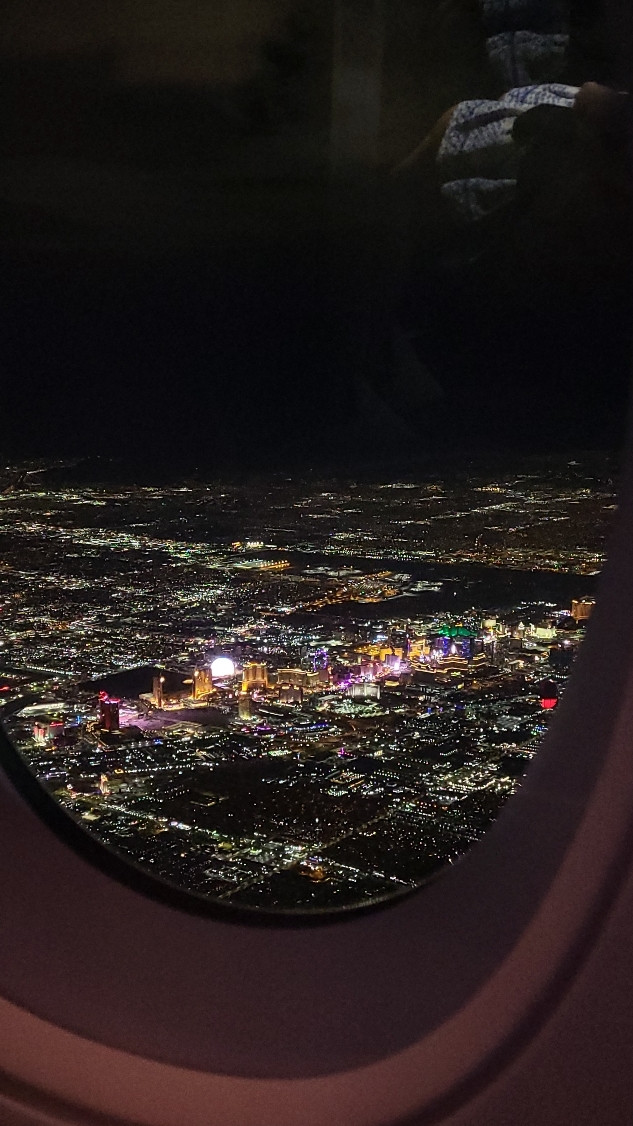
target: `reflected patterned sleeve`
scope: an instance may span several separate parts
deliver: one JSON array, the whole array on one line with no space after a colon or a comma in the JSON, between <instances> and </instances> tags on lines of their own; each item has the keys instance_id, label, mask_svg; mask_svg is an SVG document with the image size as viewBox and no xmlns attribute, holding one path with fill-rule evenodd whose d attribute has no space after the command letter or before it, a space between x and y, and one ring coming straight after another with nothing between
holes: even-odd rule
<instances>
[{"instance_id":1,"label":"reflected patterned sleeve","mask_svg":"<svg viewBox=\"0 0 633 1126\"><path fill-rule=\"evenodd\" d=\"M513 89L497 100L475 100L462 102L454 110L438 152L437 163L442 183L442 195L454 206L458 216L467 221L477 221L512 200L515 191L520 150L513 137L514 123L519 116L538 106L549 105L572 110L579 88L562 84L550 83Z\"/></svg>"}]
</instances>

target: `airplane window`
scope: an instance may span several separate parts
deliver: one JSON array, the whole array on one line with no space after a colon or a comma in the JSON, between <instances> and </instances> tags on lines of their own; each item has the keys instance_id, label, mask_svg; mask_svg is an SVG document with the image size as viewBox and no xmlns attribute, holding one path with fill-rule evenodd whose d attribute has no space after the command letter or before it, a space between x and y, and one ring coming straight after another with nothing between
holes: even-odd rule
<instances>
[{"instance_id":1,"label":"airplane window","mask_svg":"<svg viewBox=\"0 0 633 1126\"><path fill-rule=\"evenodd\" d=\"M98 841L107 856L225 916L308 920L405 897L456 863L496 818L557 718L591 616L614 517L630 358L631 187L628 154L629 94L602 5L572 0L269 0L127 6L60 3L28 15L26 0L11 0L0 14L4 43L0 186L7 299L0 517L0 693L7 770L48 816L61 808L78 848Z\"/></svg>"}]
</instances>

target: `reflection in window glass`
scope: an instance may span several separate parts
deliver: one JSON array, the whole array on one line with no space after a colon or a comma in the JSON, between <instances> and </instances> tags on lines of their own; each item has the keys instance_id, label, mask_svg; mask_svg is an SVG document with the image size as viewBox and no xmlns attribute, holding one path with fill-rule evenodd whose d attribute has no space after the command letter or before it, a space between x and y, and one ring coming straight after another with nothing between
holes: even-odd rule
<instances>
[{"instance_id":1,"label":"reflection in window glass","mask_svg":"<svg viewBox=\"0 0 633 1126\"><path fill-rule=\"evenodd\" d=\"M412 890L455 861L484 832L518 784L556 713L590 616L612 516L629 359L630 190L627 143L628 96L600 5L537 1L274 0L206 6L165 1L114 15L109 2L68 19L65 2L25 20L26 1L14 0L0 15L7 55L0 185L6 218L0 234L11 285L5 402L5 465L0 478L0 687L5 729L41 783L89 833L161 878L223 904L279 912L347 908Z\"/></svg>"}]
</instances>

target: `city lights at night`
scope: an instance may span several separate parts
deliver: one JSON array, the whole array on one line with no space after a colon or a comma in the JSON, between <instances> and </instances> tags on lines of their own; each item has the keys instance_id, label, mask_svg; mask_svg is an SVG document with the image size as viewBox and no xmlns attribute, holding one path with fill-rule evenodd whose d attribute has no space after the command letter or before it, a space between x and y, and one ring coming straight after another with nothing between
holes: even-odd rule
<instances>
[{"instance_id":1,"label":"city lights at night","mask_svg":"<svg viewBox=\"0 0 633 1126\"><path fill-rule=\"evenodd\" d=\"M633 314L633 5L623 0L8 0L0 6L0 240L3 278L0 385L0 829L2 866L0 1123L136 1126L623 1126L631 1120L633 894L631 752L633 721L633 435L630 402Z\"/></svg>"},{"instance_id":2,"label":"city lights at night","mask_svg":"<svg viewBox=\"0 0 633 1126\"><path fill-rule=\"evenodd\" d=\"M2 631L1 675L6 729L40 781L87 832L163 879L226 905L285 912L358 905L414 889L457 860L485 830L520 783L564 692L591 610L614 504L613 486L605 462L598 455L581 464L552 459L523 466L504 481L485 471L405 481L271 477L256 487L226 480L158 487L46 485L47 465L2 493L0 596Z\"/></svg>"}]
</instances>

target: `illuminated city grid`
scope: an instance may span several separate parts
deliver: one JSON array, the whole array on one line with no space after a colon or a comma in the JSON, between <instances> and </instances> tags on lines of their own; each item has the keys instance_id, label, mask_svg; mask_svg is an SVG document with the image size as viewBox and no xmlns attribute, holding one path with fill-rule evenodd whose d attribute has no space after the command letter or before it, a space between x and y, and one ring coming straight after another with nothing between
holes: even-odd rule
<instances>
[{"instance_id":1,"label":"illuminated city grid","mask_svg":"<svg viewBox=\"0 0 633 1126\"><path fill-rule=\"evenodd\" d=\"M64 473L46 465L6 470L0 499L0 685L6 728L41 782L86 830L163 879L228 905L279 911L347 907L417 887L460 856L480 836L515 789L556 710L587 623L615 502L613 483L601 458L531 463L509 476L474 471L416 481L290 480L186 482L170 487L53 485Z\"/></svg>"}]
</instances>

